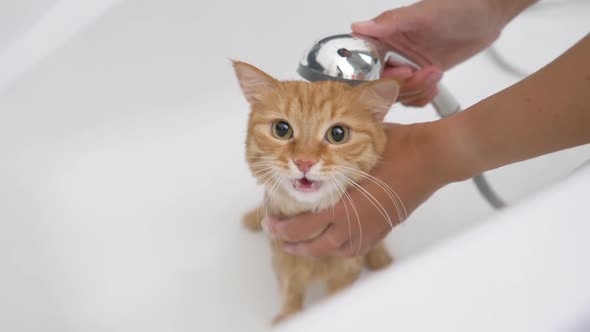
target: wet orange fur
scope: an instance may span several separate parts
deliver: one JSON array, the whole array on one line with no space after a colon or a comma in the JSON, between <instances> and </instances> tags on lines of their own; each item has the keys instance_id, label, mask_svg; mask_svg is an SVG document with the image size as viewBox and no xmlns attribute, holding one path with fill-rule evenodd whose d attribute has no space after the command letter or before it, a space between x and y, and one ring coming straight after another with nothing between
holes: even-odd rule
<instances>
[{"instance_id":1,"label":"wet orange fur","mask_svg":"<svg viewBox=\"0 0 590 332\"><path fill-rule=\"evenodd\" d=\"M329 81L311 83L299 81L278 81L253 66L240 62L234 62L234 69L245 95L251 106L246 143L247 160L252 172L267 189L265 199L261 207L247 214L243 222L251 229L259 229L261 220L265 213L282 218L288 218L304 212L317 211L329 208L341 199L341 192L337 190L314 201L299 201L290 194L282 182L275 182L268 172L278 170L276 174L288 171L293 159L318 160L322 161L320 174L327 176L336 172L346 173L351 180L359 181L360 177L346 172L338 165L344 165L369 173L379 160L385 148L386 138L382 122L386 113L396 98L398 87L393 81L367 83L355 88L339 82ZM329 295L346 287L357 279L364 263L370 269L384 268L393 260L382 243L378 245L366 254L350 258L340 257L315 258L292 255L282 250L282 243L275 239L270 239L273 255L272 261L281 292L283 306L275 321L279 321L301 310L304 292L310 283L317 280L326 281ZM330 144L325 140L326 131L334 124L341 124L351 129L348 142L338 145ZM295 135L289 140L279 140L272 135L271 124L278 120L286 120L291 126ZM344 191L349 185L344 181L339 184Z\"/></svg>"}]
</instances>

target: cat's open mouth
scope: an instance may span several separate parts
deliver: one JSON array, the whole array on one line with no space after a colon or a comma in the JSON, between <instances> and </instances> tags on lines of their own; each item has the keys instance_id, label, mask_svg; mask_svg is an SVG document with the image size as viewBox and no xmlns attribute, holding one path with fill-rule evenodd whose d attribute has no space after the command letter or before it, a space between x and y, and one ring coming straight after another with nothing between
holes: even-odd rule
<instances>
[{"instance_id":1,"label":"cat's open mouth","mask_svg":"<svg viewBox=\"0 0 590 332\"><path fill-rule=\"evenodd\" d=\"M299 191L304 192L313 192L319 190L320 185L320 181L315 181L308 179L304 176L303 178L295 180L293 184L294 188Z\"/></svg>"}]
</instances>

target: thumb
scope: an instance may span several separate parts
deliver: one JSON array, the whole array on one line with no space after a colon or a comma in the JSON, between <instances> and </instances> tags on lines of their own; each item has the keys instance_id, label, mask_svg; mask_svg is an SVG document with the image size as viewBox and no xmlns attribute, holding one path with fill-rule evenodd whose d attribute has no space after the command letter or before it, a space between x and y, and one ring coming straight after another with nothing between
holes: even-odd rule
<instances>
[{"instance_id":1,"label":"thumb","mask_svg":"<svg viewBox=\"0 0 590 332\"><path fill-rule=\"evenodd\" d=\"M405 7L386 11L374 18L368 21L356 22L351 25L351 29L355 33L366 35L378 38L384 37L403 29L406 25L408 18L408 14Z\"/></svg>"}]
</instances>

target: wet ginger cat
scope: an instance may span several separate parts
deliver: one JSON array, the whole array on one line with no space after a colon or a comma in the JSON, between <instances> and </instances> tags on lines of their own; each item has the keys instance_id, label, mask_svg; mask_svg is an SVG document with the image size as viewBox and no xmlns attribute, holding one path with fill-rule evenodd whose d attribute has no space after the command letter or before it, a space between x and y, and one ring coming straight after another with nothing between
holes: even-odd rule
<instances>
[{"instance_id":1,"label":"wet ginger cat","mask_svg":"<svg viewBox=\"0 0 590 332\"><path fill-rule=\"evenodd\" d=\"M266 189L266 195L261 207L247 214L244 219L246 226L254 230L260 229L260 224L266 213L281 218L287 218L304 212L317 211L330 208L339 201L352 181L360 181L362 172L370 172L379 160L387 142L383 126L383 119L397 97L399 86L395 81L386 79L364 83L356 87L333 81L311 83L300 81L278 81L255 67L237 60L233 65L241 88L251 108L246 143L247 162L253 174ZM364 265L373 270L383 268L391 263L392 259L383 244L379 244L366 254L353 257L325 257L319 258L295 256L283 251L279 240L271 239L273 257L272 262L278 280L282 298L282 308L273 322L278 322L301 310L305 291L310 283L318 280L326 282L329 295L352 284L358 277Z\"/></svg>"}]
</instances>

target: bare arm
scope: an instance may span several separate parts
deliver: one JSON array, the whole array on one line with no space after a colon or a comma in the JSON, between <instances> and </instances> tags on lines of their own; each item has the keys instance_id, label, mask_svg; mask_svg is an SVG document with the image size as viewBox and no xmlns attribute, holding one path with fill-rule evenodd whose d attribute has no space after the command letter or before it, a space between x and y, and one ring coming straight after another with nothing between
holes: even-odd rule
<instances>
[{"instance_id":1,"label":"bare arm","mask_svg":"<svg viewBox=\"0 0 590 332\"><path fill-rule=\"evenodd\" d=\"M539 0L482 0L489 4L497 12L502 14L498 15L502 18L504 26L506 24L519 14L530 6Z\"/></svg>"}]
</instances>

